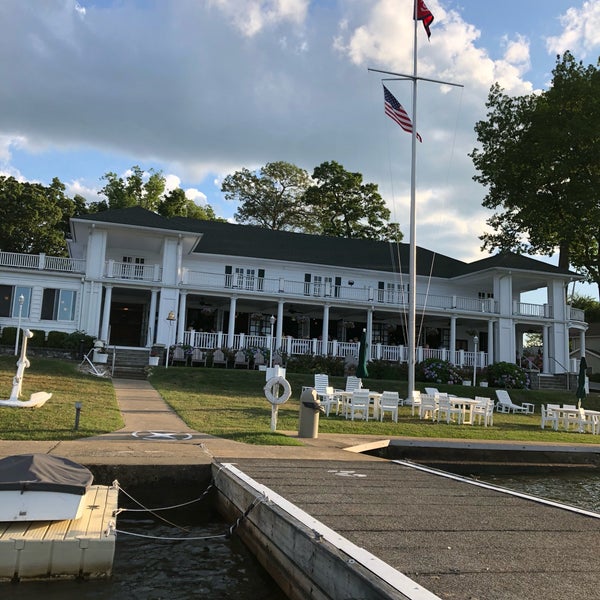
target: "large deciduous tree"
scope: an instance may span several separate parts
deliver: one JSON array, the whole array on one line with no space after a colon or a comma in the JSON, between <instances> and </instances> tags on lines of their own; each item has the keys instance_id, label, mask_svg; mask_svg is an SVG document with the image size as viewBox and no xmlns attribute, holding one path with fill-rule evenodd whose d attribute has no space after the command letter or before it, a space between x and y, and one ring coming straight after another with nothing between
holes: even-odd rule
<instances>
[{"instance_id":1,"label":"large deciduous tree","mask_svg":"<svg viewBox=\"0 0 600 600\"><path fill-rule=\"evenodd\" d=\"M312 212L311 232L337 237L400 241L402 235L397 225L388 223L390 213L378 191L378 185L371 183L363 183L362 174L346 171L342 165L334 161L323 163L314 169L312 177L315 182L306 192L304 199Z\"/></svg>"},{"instance_id":2,"label":"large deciduous tree","mask_svg":"<svg viewBox=\"0 0 600 600\"><path fill-rule=\"evenodd\" d=\"M161 172L157 172L151 169L146 180L144 172L138 165L132 167L129 175L124 179L113 172L106 173L101 179L107 182L99 193L107 197L106 208L111 209L119 209L140 206L151 211L156 211L163 195L166 181ZM95 207L103 210L102 200Z\"/></svg>"},{"instance_id":3,"label":"large deciduous tree","mask_svg":"<svg viewBox=\"0 0 600 600\"><path fill-rule=\"evenodd\" d=\"M81 197L76 202L65 196L65 186L55 177L48 188L38 183L20 182L12 177L0 176L0 250L21 253L45 253L55 256L66 256L67 250L65 238L68 231L68 221L71 216L85 212L85 206L81 204Z\"/></svg>"},{"instance_id":4,"label":"large deciduous tree","mask_svg":"<svg viewBox=\"0 0 600 600\"><path fill-rule=\"evenodd\" d=\"M226 199L240 202L234 217L238 223L258 225L269 229L297 231L304 230L308 216L302 197L311 182L308 174L304 169L283 161L268 163L258 171L251 171L245 168L225 177L221 187Z\"/></svg>"},{"instance_id":5,"label":"large deciduous tree","mask_svg":"<svg viewBox=\"0 0 600 600\"><path fill-rule=\"evenodd\" d=\"M487 102L487 119L477 123L475 129L482 148L476 148L470 155L479 173L473 178L489 188L482 205L496 211L487 221L494 231L482 235L483 249L497 249L536 254L552 255L559 249L559 266L567 268L571 265L585 275L588 281L600 284L600 71L592 65L586 67L568 52L556 59L551 88L541 93L517 97L508 97L497 84L492 87Z\"/></svg>"}]
</instances>

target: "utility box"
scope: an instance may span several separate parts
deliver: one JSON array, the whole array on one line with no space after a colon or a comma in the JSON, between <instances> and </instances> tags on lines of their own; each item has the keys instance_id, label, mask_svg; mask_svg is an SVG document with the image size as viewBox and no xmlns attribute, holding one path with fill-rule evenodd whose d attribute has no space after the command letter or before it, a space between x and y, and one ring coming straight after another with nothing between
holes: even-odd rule
<instances>
[{"instance_id":1,"label":"utility box","mask_svg":"<svg viewBox=\"0 0 600 600\"><path fill-rule=\"evenodd\" d=\"M317 438L318 434L319 418L320 412L324 412L316 391L314 388L307 388L301 393L300 400L299 423L298 437L303 438Z\"/></svg>"}]
</instances>

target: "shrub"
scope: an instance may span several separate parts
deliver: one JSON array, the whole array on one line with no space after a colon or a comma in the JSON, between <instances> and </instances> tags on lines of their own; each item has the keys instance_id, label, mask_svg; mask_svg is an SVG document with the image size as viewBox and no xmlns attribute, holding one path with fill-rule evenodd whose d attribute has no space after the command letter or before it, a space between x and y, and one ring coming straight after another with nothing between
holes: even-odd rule
<instances>
[{"instance_id":1,"label":"shrub","mask_svg":"<svg viewBox=\"0 0 600 600\"><path fill-rule=\"evenodd\" d=\"M2 327L1 343L4 345L14 346L16 341L16 333L17 327Z\"/></svg>"},{"instance_id":2,"label":"shrub","mask_svg":"<svg viewBox=\"0 0 600 600\"><path fill-rule=\"evenodd\" d=\"M429 358L417 364L416 378L422 381L449 384L458 384L462 382L463 376L459 368L448 361L435 358Z\"/></svg>"},{"instance_id":3,"label":"shrub","mask_svg":"<svg viewBox=\"0 0 600 600\"><path fill-rule=\"evenodd\" d=\"M379 359L368 362L368 368L369 378L377 379L398 380L407 380L408 374L408 367L406 363L393 363Z\"/></svg>"},{"instance_id":4,"label":"shrub","mask_svg":"<svg viewBox=\"0 0 600 600\"><path fill-rule=\"evenodd\" d=\"M488 366L487 371L487 375L489 384L494 387L512 389L522 389L527 387L527 377L524 369L515 364L506 362L498 362Z\"/></svg>"},{"instance_id":5,"label":"shrub","mask_svg":"<svg viewBox=\"0 0 600 600\"><path fill-rule=\"evenodd\" d=\"M28 340L28 346L33 347L44 347L46 344L46 337L45 339L46 334L44 330L35 330L31 329L30 331L33 333L33 337Z\"/></svg>"},{"instance_id":6,"label":"shrub","mask_svg":"<svg viewBox=\"0 0 600 600\"><path fill-rule=\"evenodd\" d=\"M287 368L290 372L299 373L326 373L333 376L344 376L344 363L343 359L329 356L311 355L296 355L289 358L287 364Z\"/></svg>"},{"instance_id":7,"label":"shrub","mask_svg":"<svg viewBox=\"0 0 600 600\"><path fill-rule=\"evenodd\" d=\"M47 346L51 348L64 348L67 339L69 334L65 332L57 331L49 331L47 339Z\"/></svg>"}]
</instances>

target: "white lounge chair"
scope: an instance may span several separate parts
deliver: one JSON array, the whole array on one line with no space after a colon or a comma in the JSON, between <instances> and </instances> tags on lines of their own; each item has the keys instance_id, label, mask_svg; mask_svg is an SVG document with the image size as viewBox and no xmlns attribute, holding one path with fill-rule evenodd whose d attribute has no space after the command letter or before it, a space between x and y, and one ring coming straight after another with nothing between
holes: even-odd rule
<instances>
[{"instance_id":1,"label":"white lounge chair","mask_svg":"<svg viewBox=\"0 0 600 600\"><path fill-rule=\"evenodd\" d=\"M496 394L498 401L496 405L496 411L504 413L517 413L515 412L523 413L527 413L527 408L517 404L513 403L507 391L505 390L496 390Z\"/></svg>"}]
</instances>

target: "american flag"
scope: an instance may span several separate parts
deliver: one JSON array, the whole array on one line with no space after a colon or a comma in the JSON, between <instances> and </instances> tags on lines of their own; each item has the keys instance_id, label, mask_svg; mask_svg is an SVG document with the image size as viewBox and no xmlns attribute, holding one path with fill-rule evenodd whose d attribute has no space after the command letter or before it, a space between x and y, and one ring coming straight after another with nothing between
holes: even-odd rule
<instances>
[{"instance_id":1,"label":"american flag","mask_svg":"<svg viewBox=\"0 0 600 600\"><path fill-rule=\"evenodd\" d=\"M385 114L391 118L405 131L412 134L413 128L411 120L402 106L398 101L384 85L383 87L384 93ZM417 132L416 136L419 141L423 142L421 137Z\"/></svg>"},{"instance_id":2,"label":"american flag","mask_svg":"<svg viewBox=\"0 0 600 600\"><path fill-rule=\"evenodd\" d=\"M427 7L424 2L424 0L416 0L416 20L423 20L423 25L427 34L429 39L431 35L430 26L434 19L432 14Z\"/></svg>"}]
</instances>

